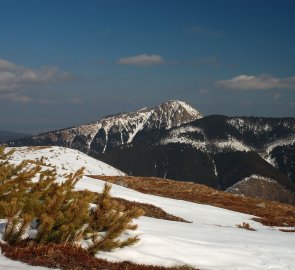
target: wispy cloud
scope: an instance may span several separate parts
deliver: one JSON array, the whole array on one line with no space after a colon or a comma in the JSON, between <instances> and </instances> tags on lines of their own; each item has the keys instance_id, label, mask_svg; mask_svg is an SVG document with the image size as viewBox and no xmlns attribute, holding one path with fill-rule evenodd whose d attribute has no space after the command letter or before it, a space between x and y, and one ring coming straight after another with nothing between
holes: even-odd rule
<instances>
[{"instance_id":1,"label":"wispy cloud","mask_svg":"<svg viewBox=\"0 0 295 270\"><path fill-rule=\"evenodd\" d=\"M225 34L221 31L217 31L209 29L207 29L198 25L195 25L189 28L189 30L190 32L195 33L200 33L211 36L212 37L221 37Z\"/></svg>"},{"instance_id":2,"label":"wispy cloud","mask_svg":"<svg viewBox=\"0 0 295 270\"><path fill-rule=\"evenodd\" d=\"M0 59L0 99L8 100L14 102L23 102L23 103L32 101L32 98L26 96L21 94L21 91L29 87L40 85L46 85L57 82L72 79L73 77L70 73L66 72L61 72L57 67L53 66L43 67L39 69L34 69L20 65L14 63L6 60Z\"/></svg>"},{"instance_id":3,"label":"wispy cloud","mask_svg":"<svg viewBox=\"0 0 295 270\"><path fill-rule=\"evenodd\" d=\"M132 56L123 58L121 58L118 60L118 64L123 65L128 65L139 66L143 67L148 66L160 65L165 63L164 59L159 55L154 54L150 55L145 54L141 54L141 55Z\"/></svg>"},{"instance_id":4,"label":"wispy cloud","mask_svg":"<svg viewBox=\"0 0 295 270\"><path fill-rule=\"evenodd\" d=\"M272 97L274 101L278 101L282 96L282 94L278 92L274 92L276 93L272 93Z\"/></svg>"},{"instance_id":5,"label":"wispy cloud","mask_svg":"<svg viewBox=\"0 0 295 270\"><path fill-rule=\"evenodd\" d=\"M36 103L46 105L55 105L59 104L57 101L49 99L39 99L35 100Z\"/></svg>"},{"instance_id":6,"label":"wispy cloud","mask_svg":"<svg viewBox=\"0 0 295 270\"><path fill-rule=\"evenodd\" d=\"M200 88L198 92L203 95L207 95L211 92L209 90L205 88L201 88L201 90Z\"/></svg>"},{"instance_id":7,"label":"wispy cloud","mask_svg":"<svg viewBox=\"0 0 295 270\"><path fill-rule=\"evenodd\" d=\"M79 98L75 97L73 99L72 97L69 101L70 103L74 105L81 104L82 102Z\"/></svg>"},{"instance_id":8,"label":"wispy cloud","mask_svg":"<svg viewBox=\"0 0 295 270\"><path fill-rule=\"evenodd\" d=\"M24 95L21 95L17 93L1 93L0 91L0 100L5 100L11 102L24 103L28 103L32 101L32 98L28 96Z\"/></svg>"},{"instance_id":9,"label":"wispy cloud","mask_svg":"<svg viewBox=\"0 0 295 270\"><path fill-rule=\"evenodd\" d=\"M233 90L258 90L281 89L294 89L295 91L295 77L292 77L280 78L265 74L260 74L262 75L240 75L228 80L220 80L216 82L216 85L223 88Z\"/></svg>"}]
</instances>

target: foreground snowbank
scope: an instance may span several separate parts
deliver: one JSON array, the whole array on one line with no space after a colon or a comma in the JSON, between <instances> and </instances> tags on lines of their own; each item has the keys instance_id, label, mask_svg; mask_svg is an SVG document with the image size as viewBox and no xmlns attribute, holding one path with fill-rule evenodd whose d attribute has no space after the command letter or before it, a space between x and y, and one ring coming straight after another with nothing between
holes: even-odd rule
<instances>
[{"instance_id":1,"label":"foreground snowbank","mask_svg":"<svg viewBox=\"0 0 295 270\"><path fill-rule=\"evenodd\" d=\"M99 253L97 257L118 261L128 260L136 263L151 264L167 266L188 264L201 269L235 270L270 269L295 270L295 233L281 233L277 228L267 227L251 220L252 216L215 207L139 193L139 192L113 184L112 192L113 196L155 205L162 208L169 213L181 217L186 220L192 221L192 223L183 223L142 217L135 222L140 226L134 234L140 234L141 241L134 246L116 250L110 253ZM24 159L32 159L38 157L45 156L48 162L57 167L59 175L74 171L81 167L86 165L86 174L115 174L122 173L106 164L102 165L96 161L74 150L53 147L53 152L51 148L34 151L30 154L22 148L13 155L11 162L18 162ZM100 192L105 182L84 176L76 185L77 190L87 189L96 192ZM0 254L0 269L32 269L26 265L14 262L18 266L9 268L4 265L7 259ZM240 224L244 222L248 223L257 231L249 231L235 227Z\"/></svg>"},{"instance_id":2,"label":"foreground snowbank","mask_svg":"<svg viewBox=\"0 0 295 270\"><path fill-rule=\"evenodd\" d=\"M52 167L55 167L60 175L67 173L76 171L82 167L86 167L85 168L84 174L110 175L125 175L123 172L101 161L95 159L77 150L72 149L63 147L53 146L48 147L10 147L6 149L14 149L15 151L11 158L11 162L18 163L25 159L33 160L37 160L44 157L44 162Z\"/></svg>"}]
</instances>

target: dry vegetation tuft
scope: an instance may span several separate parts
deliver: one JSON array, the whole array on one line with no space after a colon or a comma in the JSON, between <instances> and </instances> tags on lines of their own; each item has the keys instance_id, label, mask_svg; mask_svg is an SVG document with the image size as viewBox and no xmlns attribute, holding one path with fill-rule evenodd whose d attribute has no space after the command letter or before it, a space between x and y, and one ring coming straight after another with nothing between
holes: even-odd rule
<instances>
[{"instance_id":1,"label":"dry vegetation tuft","mask_svg":"<svg viewBox=\"0 0 295 270\"><path fill-rule=\"evenodd\" d=\"M255 231L255 229L251 227L249 223L247 223L243 222L242 224L235 225L239 228L246 229L246 230Z\"/></svg>"},{"instance_id":2,"label":"dry vegetation tuft","mask_svg":"<svg viewBox=\"0 0 295 270\"><path fill-rule=\"evenodd\" d=\"M280 229L280 231L285 232L295 232L295 229Z\"/></svg>"},{"instance_id":3,"label":"dry vegetation tuft","mask_svg":"<svg viewBox=\"0 0 295 270\"><path fill-rule=\"evenodd\" d=\"M106 260L96 258L92 256L84 249L70 245L53 244L41 245L37 245L30 243L24 243L17 246L9 246L4 244L0 244L1 249L3 254L11 259L21 261L31 265L42 266L52 268L59 268L65 270L137 270L195 270L197 269L187 266L173 267L169 268L156 266L134 264L126 261L119 263L110 262Z\"/></svg>"},{"instance_id":4,"label":"dry vegetation tuft","mask_svg":"<svg viewBox=\"0 0 295 270\"><path fill-rule=\"evenodd\" d=\"M126 186L129 188L134 189L143 193L151 194L166 197L193 202L207 204L235 211L258 216L253 220L260 222L265 225L272 226L279 226L283 227L290 226L295 226L295 206L272 201L267 201L255 198L245 197L215 190L206 186L190 182L183 182L159 178L149 177L115 176L89 176L93 178L105 180L112 183Z\"/></svg>"}]
</instances>

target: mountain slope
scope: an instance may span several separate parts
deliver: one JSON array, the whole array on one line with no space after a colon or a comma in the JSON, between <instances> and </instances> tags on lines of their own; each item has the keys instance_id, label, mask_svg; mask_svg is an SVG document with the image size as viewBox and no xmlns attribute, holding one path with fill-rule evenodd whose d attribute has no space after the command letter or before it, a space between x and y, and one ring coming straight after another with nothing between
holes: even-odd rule
<instances>
[{"instance_id":1,"label":"mountain slope","mask_svg":"<svg viewBox=\"0 0 295 270\"><path fill-rule=\"evenodd\" d=\"M294 194L294 183L285 175L263 159L256 153L252 151L245 152L232 150L225 152L220 152L216 153L207 151L203 151L187 144L177 143L172 143L164 145L158 145L151 142L142 140L132 144L132 146L123 146L117 149L111 150L104 154L98 155L99 158L131 175L163 177L169 179L180 179L183 181L191 181L207 185L218 189L225 190L246 177L255 174L259 174L276 180ZM277 196L283 202L294 202L294 197L289 197Z\"/></svg>"},{"instance_id":2,"label":"mountain slope","mask_svg":"<svg viewBox=\"0 0 295 270\"><path fill-rule=\"evenodd\" d=\"M284 167L286 172L280 170L268 162L277 147L270 147L279 142L287 142L286 138L294 138L295 126L295 119L289 118L282 119L268 118L209 116L160 133L147 135L134 141L130 144L112 149L105 153L97 155L97 157L131 175L162 177L172 179L180 179L205 184L212 187L225 190L246 177L257 174L274 179L284 187L294 193L295 187L292 176L294 171L294 167ZM281 201L294 202L293 196L287 196L284 201L283 196L278 196ZM285 160L284 153L278 156ZM266 149L271 150L266 155ZM292 162L292 155L288 164Z\"/></svg>"},{"instance_id":3,"label":"mountain slope","mask_svg":"<svg viewBox=\"0 0 295 270\"><path fill-rule=\"evenodd\" d=\"M268 159L272 162L273 162L276 167L285 174L291 179L295 182L295 141L291 142L291 143L283 145L278 145L271 150L273 151L270 151Z\"/></svg>"}]
</instances>

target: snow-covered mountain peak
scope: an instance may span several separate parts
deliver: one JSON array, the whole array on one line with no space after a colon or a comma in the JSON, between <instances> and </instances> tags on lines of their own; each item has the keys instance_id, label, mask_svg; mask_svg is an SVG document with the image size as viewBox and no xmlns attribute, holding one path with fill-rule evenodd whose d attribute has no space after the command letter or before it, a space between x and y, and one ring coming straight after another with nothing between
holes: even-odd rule
<instances>
[{"instance_id":1,"label":"snow-covered mountain peak","mask_svg":"<svg viewBox=\"0 0 295 270\"><path fill-rule=\"evenodd\" d=\"M156 108L158 107L163 109L164 110L168 110L181 113L183 111L185 111L190 115L196 118L197 119L202 118L203 116L201 113L191 106L185 102L184 101L174 100L169 100L157 106Z\"/></svg>"},{"instance_id":2,"label":"snow-covered mountain peak","mask_svg":"<svg viewBox=\"0 0 295 270\"><path fill-rule=\"evenodd\" d=\"M175 100L170 100L163 103L153 108L153 112L150 118L150 122L147 126L148 129L154 129L152 128L163 129L169 129L173 127L179 126L182 124L190 122L198 119L203 117L203 115L195 109L186 103L181 101Z\"/></svg>"},{"instance_id":3,"label":"snow-covered mountain peak","mask_svg":"<svg viewBox=\"0 0 295 270\"><path fill-rule=\"evenodd\" d=\"M161 124L165 125L167 121L169 121L168 117L173 117L177 116L179 119L178 123L174 126L204 117L201 113L188 104L182 101L174 100L170 100L151 108L145 107L133 112L120 113L112 115L109 115L100 120L96 121L95 123L110 121L118 122L122 119L135 119L139 115L143 116L143 117L147 115L151 116L151 115L155 114L155 118L157 115L163 123ZM189 121L185 121L186 117ZM181 122L182 119L185 122ZM153 120L157 121L156 119Z\"/></svg>"},{"instance_id":4,"label":"snow-covered mountain peak","mask_svg":"<svg viewBox=\"0 0 295 270\"><path fill-rule=\"evenodd\" d=\"M94 154L99 153L103 153L112 148L121 145L132 142L137 135L153 130L163 130L178 126L182 124L196 120L202 117L202 114L184 102L175 100L170 100L152 108L143 108L137 111L117 114L107 116L100 120L75 127L46 133L22 140L10 143L9 146L34 145L56 145L69 147L78 149L84 152Z\"/></svg>"}]
</instances>

